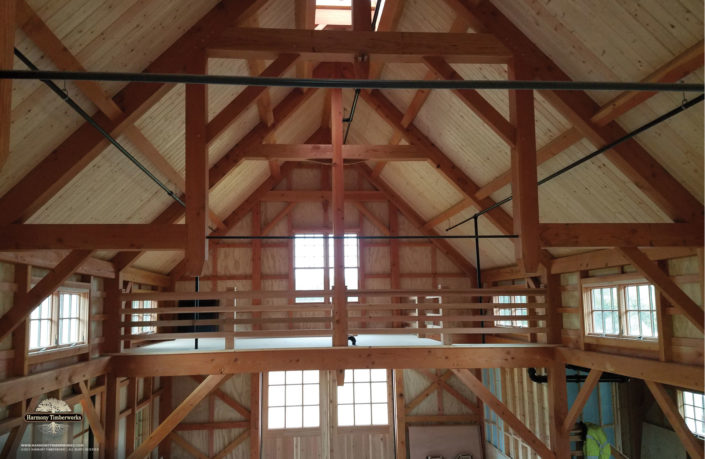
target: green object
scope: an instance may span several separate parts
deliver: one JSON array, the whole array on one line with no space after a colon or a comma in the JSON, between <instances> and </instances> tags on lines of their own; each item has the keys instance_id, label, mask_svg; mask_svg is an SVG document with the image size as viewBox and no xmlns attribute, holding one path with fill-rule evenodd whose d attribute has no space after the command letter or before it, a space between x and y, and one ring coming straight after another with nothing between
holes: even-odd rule
<instances>
[{"instance_id":1,"label":"green object","mask_svg":"<svg viewBox=\"0 0 705 459\"><path fill-rule=\"evenodd\" d=\"M586 434L583 448L583 452L586 459L610 459L611 455L611 450L610 445L605 434L600 426L589 423L585 423L586 427Z\"/></svg>"}]
</instances>

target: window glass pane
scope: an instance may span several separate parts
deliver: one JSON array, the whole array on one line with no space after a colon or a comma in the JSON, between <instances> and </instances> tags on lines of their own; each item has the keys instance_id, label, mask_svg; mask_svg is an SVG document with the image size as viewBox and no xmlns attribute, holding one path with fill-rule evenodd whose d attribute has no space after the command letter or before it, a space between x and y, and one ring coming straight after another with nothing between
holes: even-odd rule
<instances>
[{"instance_id":1,"label":"window glass pane","mask_svg":"<svg viewBox=\"0 0 705 459\"><path fill-rule=\"evenodd\" d=\"M654 331L652 327L652 312L648 311L643 311L639 313L640 317L641 325L642 336L647 337L651 337L655 335Z\"/></svg>"},{"instance_id":2,"label":"window glass pane","mask_svg":"<svg viewBox=\"0 0 705 459\"><path fill-rule=\"evenodd\" d=\"M305 370L307 371L303 371L303 382L306 383L318 383L319 381L319 371L317 370Z\"/></svg>"},{"instance_id":3,"label":"window glass pane","mask_svg":"<svg viewBox=\"0 0 705 459\"><path fill-rule=\"evenodd\" d=\"M286 385L286 402L287 406L296 405L302 405L303 400L302 397L302 385Z\"/></svg>"},{"instance_id":4,"label":"window glass pane","mask_svg":"<svg viewBox=\"0 0 705 459\"><path fill-rule=\"evenodd\" d=\"M302 410L302 406L296 406L292 407L288 406L286 408L286 428L301 428L303 425Z\"/></svg>"},{"instance_id":5,"label":"window glass pane","mask_svg":"<svg viewBox=\"0 0 705 459\"><path fill-rule=\"evenodd\" d=\"M285 426L284 419L285 421L285 408L281 407L270 407L268 410L268 429L275 429L284 428Z\"/></svg>"},{"instance_id":6,"label":"window glass pane","mask_svg":"<svg viewBox=\"0 0 705 459\"><path fill-rule=\"evenodd\" d=\"M318 384L307 384L303 386L303 405L319 405L319 388Z\"/></svg>"},{"instance_id":7,"label":"window glass pane","mask_svg":"<svg viewBox=\"0 0 705 459\"><path fill-rule=\"evenodd\" d=\"M640 336L639 321L639 313L636 311L631 311L627 313L628 329L627 334L631 336Z\"/></svg>"},{"instance_id":8,"label":"window glass pane","mask_svg":"<svg viewBox=\"0 0 705 459\"><path fill-rule=\"evenodd\" d=\"M615 335L619 334L619 316L617 312L612 312L610 313L605 313L605 329L607 334L611 334Z\"/></svg>"},{"instance_id":9,"label":"window glass pane","mask_svg":"<svg viewBox=\"0 0 705 459\"><path fill-rule=\"evenodd\" d=\"M30 323L30 341L29 348L31 349L39 347L39 321L33 320Z\"/></svg>"},{"instance_id":10,"label":"window glass pane","mask_svg":"<svg viewBox=\"0 0 705 459\"><path fill-rule=\"evenodd\" d=\"M603 314L601 311L597 311L592 314L593 318L593 328L594 332L599 333L604 333L603 320Z\"/></svg>"},{"instance_id":11,"label":"window glass pane","mask_svg":"<svg viewBox=\"0 0 705 459\"><path fill-rule=\"evenodd\" d=\"M318 405L314 406L305 406L303 409L303 427L318 427L320 424L320 409Z\"/></svg>"},{"instance_id":12,"label":"window glass pane","mask_svg":"<svg viewBox=\"0 0 705 459\"><path fill-rule=\"evenodd\" d=\"M360 405L356 404L355 407L355 425L360 426L371 425L371 405L365 404Z\"/></svg>"},{"instance_id":13,"label":"window glass pane","mask_svg":"<svg viewBox=\"0 0 705 459\"><path fill-rule=\"evenodd\" d=\"M372 425L388 425L388 412L386 404L372 404Z\"/></svg>"},{"instance_id":14,"label":"window glass pane","mask_svg":"<svg viewBox=\"0 0 705 459\"><path fill-rule=\"evenodd\" d=\"M648 285L640 285L639 288L639 292L640 310L648 310L653 309L651 303L651 299L650 290Z\"/></svg>"},{"instance_id":15,"label":"window glass pane","mask_svg":"<svg viewBox=\"0 0 705 459\"><path fill-rule=\"evenodd\" d=\"M371 377L371 381L382 382L386 382L387 380L387 370L383 369L372 369L371 371L370 369Z\"/></svg>"},{"instance_id":16,"label":"window glass pane","mask_svg":"<svg viewBox=\"0 0 705 459\"><path fill-rule=\"evenodd\" d=\"M285 386L272 386L270 385L268 389L268 404L270 407L277 406L285 406Z\"/></svg>"},{"instance_id":17,"label":"window glass pane","mask_svg":"<svg viewBox=\"0 0 705 459\"><path fill-rule=\"evenodd\" d=\"M387 400L387 383L371 383L371 401L374 403L385 403Z\"/></svg>"},{"instance_id":18,"label":"window glass pane","mask_svg":"<svg viewBox=\"0 0 705 459\"><path fill-rule=\"evenodd\" d=\"M637 286L628 286L626 289L626 293L627 309L633 310L638 308L637 297Z\"/></svg>"},{"instance_id":19,"label":"window glass pane","mask_svg":"<svg viewBox=\"0 0 705 459\"><path fill-rule=\"evenodd\" d=\"M355 422L353 405L338 405L337 409L338 413L338 426L351 426L355 425Z\"/></svg>"},{"instance_id":20,"label":"window glass pane","mask_svg":"<svg viewBox=\"0 0 705 459\"><path fill-rule=\"evenodd\" d=\"M591 291L592 297L592 306L593 310L601 310L602 308L602 297L600 293L600 290L596 289L595 289Z\"/></svg>"},{"instance_id":21,"label":"window glass pane","mask_svg":"<svg viewBox=\"0 0 705 459\"><path fill-rule=\"evenodd\" d=\"M268 380L270 385L279 384L284 384L285 382L285 372L283 371L274 371L268 373Z\"/></svg>"},{"instance_id":22,"label":"window glass pane","mask_svg":"<svg viewBox=\"0 0 705 459\"><path fill-rule=\"evenodd\" d=\"M354 383L354 397L355 403L370 403L370 383Z\"/></svg>"},{"instance_id":23,"label":"window glass pane","mask_svg":"<svg viewBox=\"0 0 705 459\"><path fill-rule=\"evenodd\" d=\"M338 386L337 391L337 399L339 404L352 404L354 400L353 397L353 389L352 384L346 382L343 386Z\"/></svg>"},{"instance_id":24,"label":"window glass pane","mask_svg":"<svg viewBox=\"0 0 705 459\"><path fill-rule=\"evenodd\" d=\"M358 289L358 268L346 268L344 271L345 281L347 289Z\"/></svg>"},{"instance_id":25,"label":"window glass pane","mask_svg":"<svg viewBox=\"0 0 705 459\"><path fill-rule=\"evenodd\" d=\"M322 235L318 234L303 234L295 236L294 243L294 268L310 268L314 267L319 268L324 268L324 244Z\"/></svg>"},{"instance_id":26,"label":"window glass pane","mask_svg":"<svg viewBox=\"0 0 705 459\"><path fill-rule=\"evenodd\" d=\"M302 382L302 371L295 370L297 371L286 371L286 384L301 384Z\"/></svg>"},{"instance_id":27,"label":"window glass pane","mask_svg":"<svg viewBox=\"0 0 705 459\"><path fill-rule=\"evenodd\" d=\"M324 280L323 269L297 269L295 272L295 290L324 290Z\"/></svg>"},{"instance_id":28,"label":"window glass pane","mask_svg":"<svg viewBox=\"0 0 705 459\"><path fill-rule=\"evenodd\" d=\"M370 381L370 370L368 369L358 369L354 370L354 381L357 382L363 382Z\"/></svg>"}]
</instances>

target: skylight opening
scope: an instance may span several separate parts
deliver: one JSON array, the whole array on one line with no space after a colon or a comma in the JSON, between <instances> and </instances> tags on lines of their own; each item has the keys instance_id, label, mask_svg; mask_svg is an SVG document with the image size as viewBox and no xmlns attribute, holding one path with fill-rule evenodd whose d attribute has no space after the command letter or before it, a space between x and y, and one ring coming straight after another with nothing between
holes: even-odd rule
<instances>
[{"instance_id":1,"label":"skylight opening","mask_svg":"<svg viewBox=\"0 0 705 459\"><path fill-rule=\"evenodd\" d=\"M316 0L315 22L317 29L321 29L327 26L351 26L352 22L351 11L352 9L351 0ZM375 28L376 29L379 22L379 17L384 7L385 0L371 0L371 19L379 2L380 10Z\"/></svg>"}]
</instances>

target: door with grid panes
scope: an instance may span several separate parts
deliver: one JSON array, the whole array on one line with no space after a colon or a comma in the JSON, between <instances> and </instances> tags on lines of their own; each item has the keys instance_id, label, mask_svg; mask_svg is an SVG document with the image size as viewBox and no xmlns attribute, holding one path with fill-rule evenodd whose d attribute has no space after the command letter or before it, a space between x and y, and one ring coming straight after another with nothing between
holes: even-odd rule
<instances>
[{"instance_id":1,"label":"door with grid panes","mask_svg":"<svg viewBox=\"0 0 705 459\"><path fill-rule=\"evenodd\" d=\"M391 372L387 370L358 369L345 371L345 384L338 387L335 371L290 371L270 372L263 377L262 458L295 457L318 458L358 458L361 451L365 452L363 457L380 459L393 457L394 446L391 397Z\"/></svg>"}]
</instances>

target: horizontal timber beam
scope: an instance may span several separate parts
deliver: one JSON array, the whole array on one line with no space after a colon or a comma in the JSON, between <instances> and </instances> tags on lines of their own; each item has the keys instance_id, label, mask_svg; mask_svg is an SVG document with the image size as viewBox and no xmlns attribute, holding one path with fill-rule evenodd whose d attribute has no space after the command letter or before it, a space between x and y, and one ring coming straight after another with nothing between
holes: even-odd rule
<instances>
[{"instance_id":1,"label":"horizontal timber beam","mask_svg":"<svg viewBox=\"0 0 705 459\"><path fill-rule=\"evenodd\" d=\"M6 251L44 249L52 250L61 249L125 250L162 250L183 249L186 241L186 225L158 224L22 224L0 226L0 250Z\"/></svg>"},{"instance_id":2,"label":"horizontal timber beam","mask_svg":"<svg viewBox=\"0 0 705 459\"><path fill-rule=\"evenodd\" d=\"M229 28L208 45L208 56L222 58L275 59L282 53L298 53L303 60L353 62L361 56L369 56L371 61L392 62L423 62L423 56L439 56L452 63L506 63L513 57L506 47L490 34L403 32L314 30Z\"/></svg>"},{"instance_id":3,"label":"horizontal timber beam","mask_svg":"<svg viewBox=\"0 0 705 459\"><path fill-rule=\"evenodd\" d=\"M4 406L58 389L87 380L106 373L110 357L101 357L92 360L22 377L0 381L0 406Z\"/></svg>"},{"instance_id":4,"label":"horizontal timber beam","mask_svg":"<svg viewBox=\"0 0 705 459\"><path fill-rule=\"evenodd\" d=\"M332 192L327 190L313 191L304 191L298 190L294 191L286 190L280 191L269 191L261 197L262 201L299 202L306 201L332 201ZM386 201L387 197L382 193L378 191L346 191L344 200L353 201Z\"/></svg>"},{"instance_id":5,"label":"horizontal timber beam","mask_svg":"<svg viewBox=\"0 0 705 459\"><path fill-rule=\"evenodd\" d=\"M703 367L701 366L664 362L636 357L632 357L596 352L585 351L563 347L555 348L556 358L566 363L640 379L698 391L702 391L705 381Z\"/></svg>"},{"instance_id":6,"label":"horizontal timber beam","mask_svg":"<svg viewBox=\"0 0 705 459\"><path fill-rule=\"evenodd\" d=\"M663 223L544 223L539 225L539 235L542 246L547 247L636 247L703 246L703 224Z\"/></svg>"},{"instance_id":7,"label":"horizontal timber beam","mask_svg":"<svg viewBox=\"0 0 705 459\"><path fill-rule=\"evenodd\" d=\"M537 345L502 345L498 346L469 345L461 347L449 347L441 346L412 348L406 347L365 348L359 347L316 349L284 349L247 351L161 354L121 354L112 356L111 369L117 376L147 377L152 376L180 376L216 373L227 374L261 372L273 370L313 369L332 370L355 368L484 368L546 366L554 357L553 346Z\"/></svg>"},{"instance_id":8,"label":"horizontal timber beam","mask_svg":"<svg viewBox=\"0 0 705 459\"><path fill-rule=\"evenodd\" d=\"M251 147L245 154L242 159L273 159L285 161L290 161L320 159L332 159L333 146L329 144L262 144ZM342 145L343 159L358 160L411 161L428 161L428 156L422 147L409 145Z\"/></svg>"}]
</instances>

